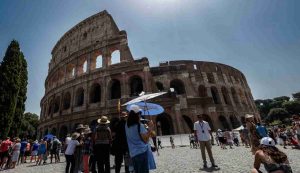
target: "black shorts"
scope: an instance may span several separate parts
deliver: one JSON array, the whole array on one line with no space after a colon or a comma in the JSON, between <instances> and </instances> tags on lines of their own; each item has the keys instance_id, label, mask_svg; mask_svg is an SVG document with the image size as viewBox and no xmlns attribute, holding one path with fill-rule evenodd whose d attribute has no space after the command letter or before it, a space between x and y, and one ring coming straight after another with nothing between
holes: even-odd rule
<instances>
[{"instance_id":1,"label":"black shorts","mask_svg":"<svg viewBox=\"0 0 300 173\"><path fill-rule=\"evenodd\" d=\"M0 155L1 160L5 159L3 158L8 158L9 156L9 151L8 150L4 152L1 152Z\"/></svg>"}]
</instances>

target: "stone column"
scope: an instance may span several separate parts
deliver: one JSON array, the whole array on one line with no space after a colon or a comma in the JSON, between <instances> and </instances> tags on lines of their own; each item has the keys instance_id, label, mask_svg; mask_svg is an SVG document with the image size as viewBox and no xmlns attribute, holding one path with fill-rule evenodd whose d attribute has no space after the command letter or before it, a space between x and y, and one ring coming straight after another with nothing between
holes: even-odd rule
<instances>
[{"instance_id":1,"label":"stone column","mask_svg":"<svg viewBox=\"0 0 300 173\"><path fill-rule=\"evenodd\" d=\"M175 112L174 110L175 115L174 119L175 117L176 129L175 134L179 134L183 133L183 129L181 123L182 125L181 117L180 106L181 105L177 104L175 106Z\"/></svg>"},{"instance_id":2,"label":"stone column","mask_svg":"<svg viewBox=\"0 0 300 173\"><path fill-rule=\"evenodd\" d=\"M144 75L143 83L144 87L143 88L144 92L146 92L146 93L151 91L152 85L151 87L150 74L151 76L150 72L150 68L147 66L148 67L144 67L143 71Z\"/></svg>"},{"instance_id":3,"label":"stone column","mask_svg":"<svg viewBox=\"0 0 300 173\"><path fill-rule=\"evenodd\" d=\"M91 57L92 59L91 53L88 53L87 58L87 73L90 73L91 69L91 59L92 61Z\"/></svg>"}]
</instances>

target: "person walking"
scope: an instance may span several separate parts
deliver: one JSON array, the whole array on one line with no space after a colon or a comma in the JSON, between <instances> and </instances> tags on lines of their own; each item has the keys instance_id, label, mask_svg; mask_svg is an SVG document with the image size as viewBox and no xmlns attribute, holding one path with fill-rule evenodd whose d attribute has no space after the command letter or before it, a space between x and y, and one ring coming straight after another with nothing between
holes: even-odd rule
<instances>
[{"instance_id":1,"label":"person walking","mask_svg":"<svg viewBox=\"0 0 300 173\"><path fill-rule=\"evenodd\" d=\"M110 122L106 116L102 116L97 122L99 123L95 135L94 144L95 142L94 152L97 160L98 172L99 173L110 173L110 145L112 140L111 131L109 127Z\"/></svg>"},{"instance_id":2,"label":"person walking","mask_svg":"<svg viewBox=\"0 0 300 173\"><path fill-rule=\"evenodd\" d=\"M209 122L204 121L203 119L203 115L198 115L197 117L198 119L199 120L194 123L194 130L195 136L197 140L200 144L200 148L203 162L203 168L207 168L207 163L206 159L205 150L206 149L212 165L210 165L214 168L218 167L215 163L212 153L211 147L212 148L211 144L211 140L210 138L212 137L211 133L211 129L208 123Z\"/></svg>"},{"instance_id":3,"label":"person walking","mask_svg":"<svg viewBox=\"0 0 300 173\"><path fill-rule=\"evenodd\" d=\"M172 149L175 149L174 139L171 135L170 137L170 142Z\"/></svg>"},{"instance_id":4,"label":"person walking","mask_svg":"<svg viewBox=\"0 0 300 173\"><path fill-rule=\"evenodd\" d=\"M250 137L251 151L253 155L254 155L258 148L260 141L259 143L259 138L260 138L258 134L257 135L256 126L254 122L254 116L249 114L248 114L245 116L247 129L249 130Z\"/></svg>"},{"instance_id":5,"label":"person walking","mask_svg":"<svg viewBox=\"0 0 300 173\"><path fill-rule=\"evenodd\" d=\"M158 148L160 147L161 150L163 148L161 144L163 143L161 142L160 138L157 138Z\"/></svg>"},{"instance_id":6,"label":"person walking","mask_svg":"<svg viewBox=\"0 0 300 173\"><path fill-rule=\"evenodd\" d=\"M114 149L115 159L115 173L120 173L122 163L124 158L126 158L127 155L129 155L129 151L127 142L125 128L127 118L128 116L126 111L122 112L120 116L120 120L117 123L115 129L115 137L113 141L112 148L113 151ZM126 165L125 163L125 172L128 173L129 173L129 165Z\"/></svg>"}]
</instances>

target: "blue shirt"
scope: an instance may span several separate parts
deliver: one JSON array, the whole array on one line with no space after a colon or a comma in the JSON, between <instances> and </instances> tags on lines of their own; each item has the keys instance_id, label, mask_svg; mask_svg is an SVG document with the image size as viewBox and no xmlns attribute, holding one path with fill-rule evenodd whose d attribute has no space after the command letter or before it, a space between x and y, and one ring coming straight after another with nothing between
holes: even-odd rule
<instances>
[{"instance_id":1,"label":"blue shirt","mask_svg":"<svg viewBox=\"0 0 300 173\"><path fill-rule=\"evenodd\" d=\"M268 137L267 129L263 126L256 126L256 130L260 136L260 137L264 138L262 137Z\"/></svg>"},{"instance_id":2,"label":"blue shirt","mask_svg":"<svg viewBox=\"0 0 300 173\"><path fill-rule=\"evenodd\" d=\"M38 150L39 146L39 144L38 143L34 143L32 149L32 151L34 151Z\"/></svg>"},{"instance_id":3,"label":"blue shirt","mask_svg":"<svg viewBox=\"0 0 300 173\"><path fill-rule=\"evenodd\" d=\"M139 154L141 154L147 151L148 149L148 144L143 141L138 133L138 125L135 125L129 127L129 129L126 122L125 128L127 140L129 151L130 156L133 157ZM142 123L141 125L140 123L140 133L143 134L147 133L147 131Z\"/></svg>"},{"instance_id":4,"label":"blue shirt","mask_svg":"<svg viewBox=\"0 0 300 173\"><path fill-rule=\"evenodd\" d=\"M27 146L27 142L26 141L22 141L21 144L20 152L21 150L21 152L25 152Z\"/></svg>"}]
</instances>

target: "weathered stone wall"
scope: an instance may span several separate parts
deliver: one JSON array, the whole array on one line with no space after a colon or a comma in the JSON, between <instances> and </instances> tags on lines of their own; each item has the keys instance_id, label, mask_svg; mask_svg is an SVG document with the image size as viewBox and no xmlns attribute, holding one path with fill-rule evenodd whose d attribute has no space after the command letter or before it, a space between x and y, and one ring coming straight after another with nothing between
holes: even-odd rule
<instances>
[{"instance_id":1,"label":"weathered stone wall","mask_svg":"<svg viewBox=\"0 0 300 173\"><path fill-rule=\"evenodd\" d=\"M112 122L118 118L118 100L122 103L134 98L142 91L148 93L162 91L167 91L171 88L175 89L175 93L170 93L155 99L154 102L162 105L165 109L165 114L150 118L155 122L157 134L174 134L191 132L197 114L206 114L205 119L215 128L234 128L241 124L243 118L246 113L255 114L257 119L259 119L251 93L245 77L239 70L223 64L210 62L182 60L162 63L157 67L149 67L148 58L134 60L127 43L127 36L125 31L120 31L111 17L107 12L103 11L84 20L68 31L58 42L52 50L52 58L49 64L49 71L45 83L45 94L41 101L41 123L39 127L40 135L50 132L62 137L71 132L78 123L94 125L96 120L102 115L107 115L111 118ZM118 63L112 64L112 55L118 51Z\"/></svg>"}]
</instances>

